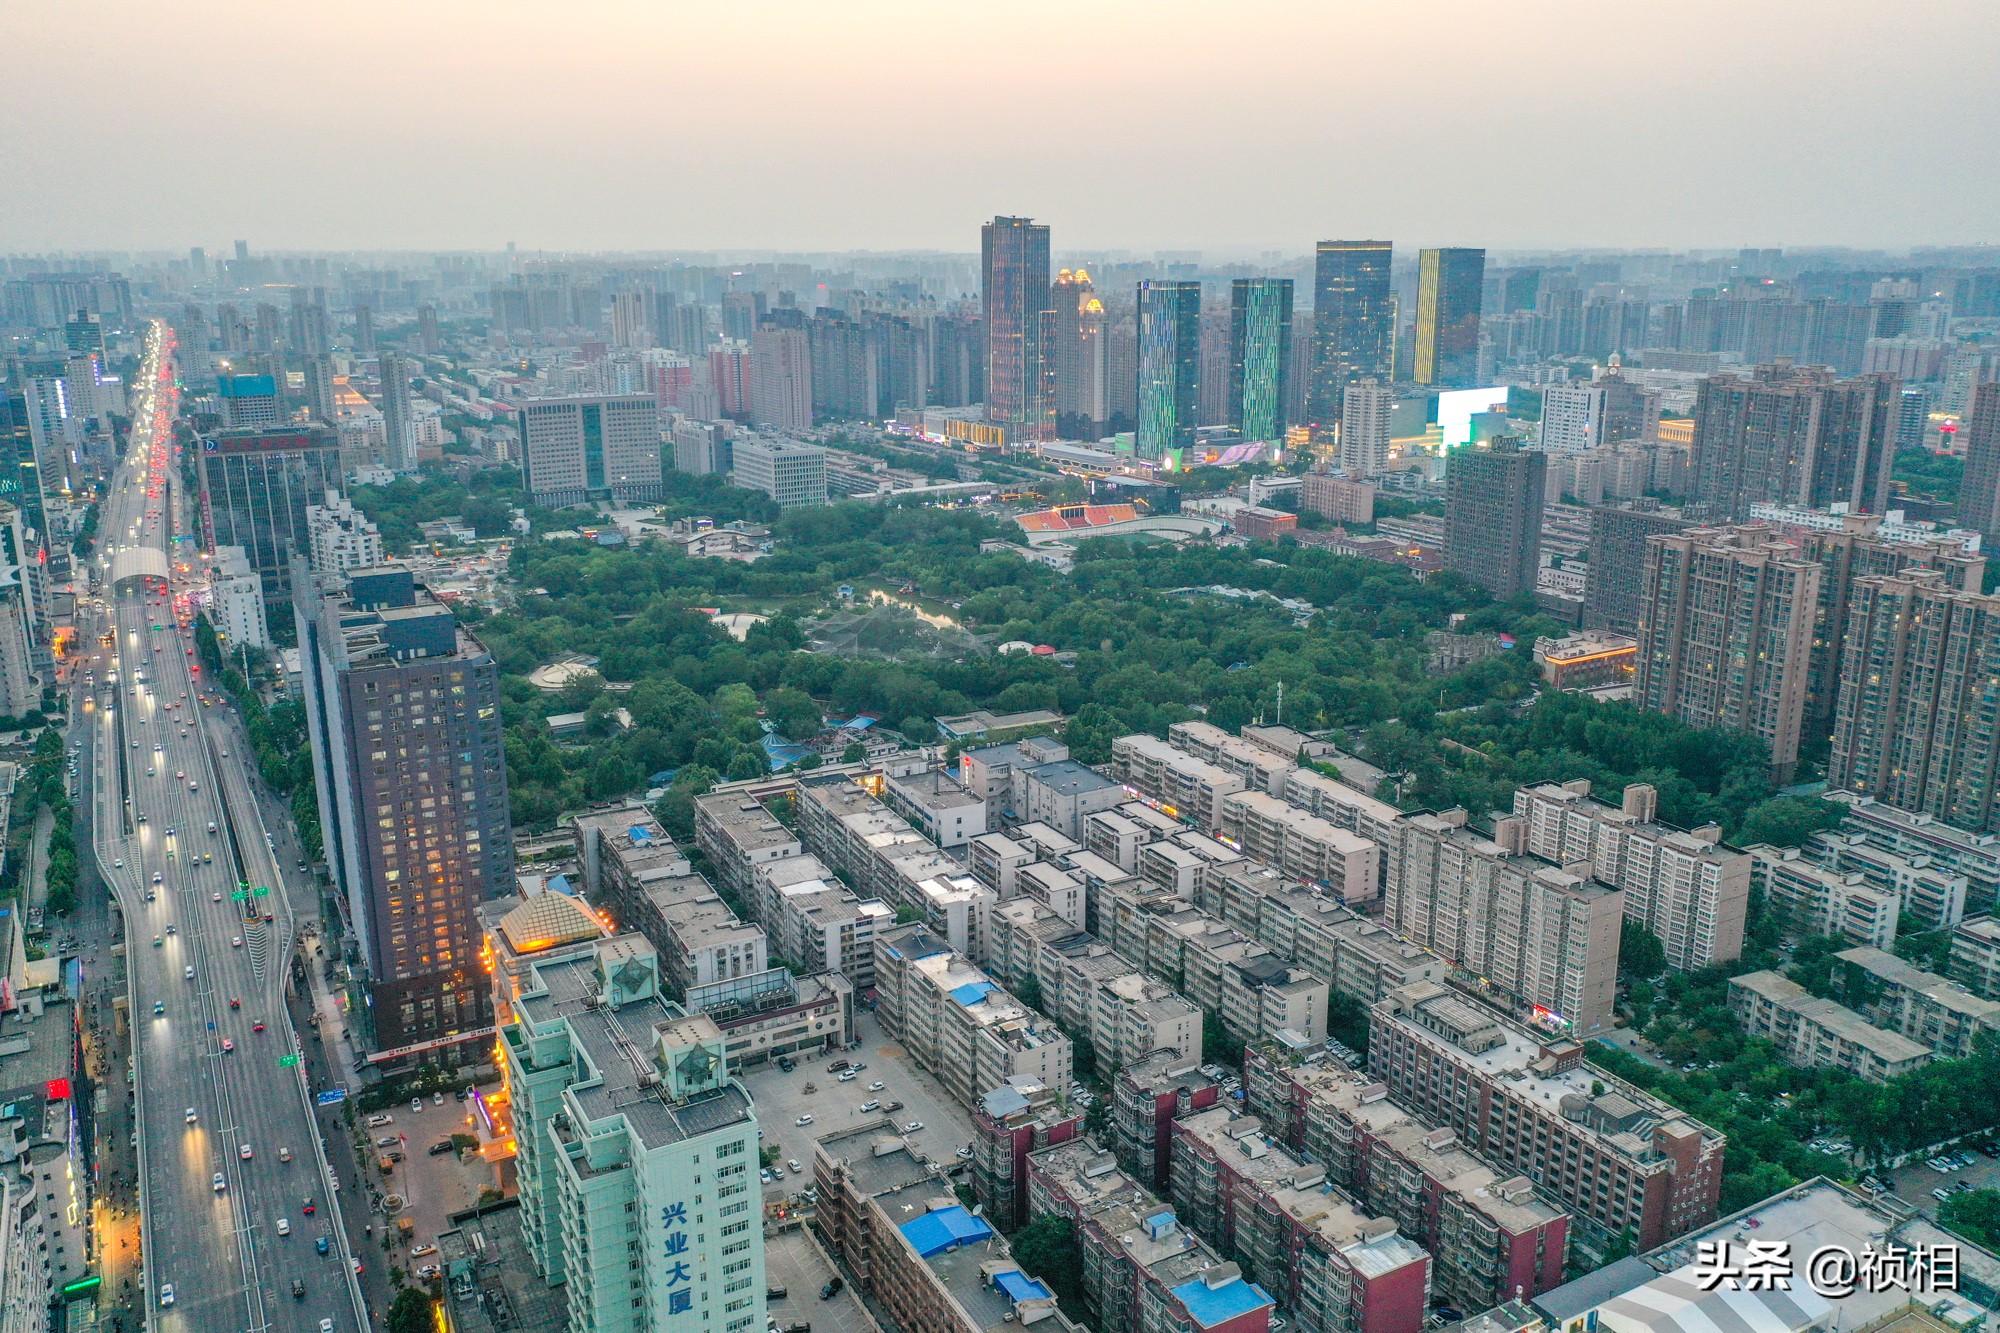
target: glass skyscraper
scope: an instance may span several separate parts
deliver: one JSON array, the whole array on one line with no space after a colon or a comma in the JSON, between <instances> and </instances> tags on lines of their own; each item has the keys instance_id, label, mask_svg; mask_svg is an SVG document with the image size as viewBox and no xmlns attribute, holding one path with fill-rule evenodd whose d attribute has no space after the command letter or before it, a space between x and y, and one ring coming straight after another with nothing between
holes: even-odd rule
<instances>
[{"instance_id":1,"label":"glass skyscraper","mask_svg":"<svg viewBox=\"0 0 2000 1333\"><path fill-rule=\"evenodd\" d=\"M1285 406L1288 394L1295 283L1291 279L1239 278L1232 281L1228 399L1230 422L1245 441L1282 441L1287 424Z\"/></svg>"},{"instance_id":2,"label":"glass skyscraper","mask_svg":"<svg viewBox=\"0 0 2000 1333\"><path fill-rule=\"evenodd\" d=\"M1198 383L1200 360L1200 283L1192 281L1141 281L1137 287L1138 336L1136 457L1145 461L1157 461L1170 470L1179 470L1183 452L1194 443L1199 400Z\"/></svg>"},{"instance_id":3,"label":"glass skyscraper","mask_svg":"<svg viewBox=\"0 0 2000 1333\"><path fill-rule=\"evenodd\" d=\"M1387 241L1333 241L1318 242L1315 265L1312 371L1307 404L1310 419L1317 429L1330 430L1341 418L1342 396L1347 386L1368 377L1388 384L1394 377L1395 302L1390 283L1392 244Z\"/></svg>"},{"instance_id":4,"label":"glass skyscraper","mask_svg":"<svg viewBox=\"0 0 2000 1333\"><path fill-rule=\"evenodd\" d=\"M982 296L985 325L986 411L988 421L1008 427L1015 433L1033 435L1045 417L1042 360L1043 314L1051 308L1050 229L1027 218L999 216L982 227Z\"/></svg>"},{"instance_id":5,"label":"glass skyscraper","mask_svg":"<svg viewBox=\"0 0 2000 1333\"><path fill-rule=\"evenodd\" d=\"M1477 380L1480 327L1484 272L1484 249L1467 248L1424 249L1420 252L1418 302L1412 375L1417 383L1445 387L1472 387Z\"/></svg>"}]
</instances>

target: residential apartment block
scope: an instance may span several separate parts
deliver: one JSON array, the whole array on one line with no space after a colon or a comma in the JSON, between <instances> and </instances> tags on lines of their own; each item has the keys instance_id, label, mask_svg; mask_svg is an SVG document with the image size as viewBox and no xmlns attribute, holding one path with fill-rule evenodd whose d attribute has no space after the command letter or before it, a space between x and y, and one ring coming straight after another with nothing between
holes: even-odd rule
<instances>
[{"instance_id":1,"label":"residential apartment block","mask_svg":"<svg viewBox=\"0 0 2000 1333\"><path fill-rule=\"evenodd\" d=\"M1812 935L1837 936L1853 944L1888 949L1895 940L1900 907L1895 896L1871 885L1860 873L1843 874L1814 863L1799 848L1780 848L1761 844L1747 849L1752 861L1752 886L1762 891L1767 909L1775 916L1786 935L1795 938Z\"/></svg>"},{"instance_id":2,"label":"residential apartment block","mask_svg":"<svg viewBox=\"0 0 2000 1333\"><path fill-rule=\"evenodd\" d=\"M1591 797L1588 779L1559 784L1545 783L1516 790L1512 812L1526 821L1526 850L1560 866L1588 862L1596 879L1624 892L1624 914L1660 938L1670 967L1694 971L1740 957L1750 884L1750 859L1745 852L1723 846L1714 826L1688 831L1658 821L1658 791L1646 784L1628 785L1618 806Z\"/></svg>"},{"instance_id":3,"label":"residential apartment block","mask_svg":"<svg viewBox=\"0 0 2000 1333\"><path fill-rule=\"evenodd\" d=\"M1195 907L1247 935L1330 983L1331 989L1369 1004L1389 991L1420 980L1445 980L1449 966L1439 955L1392 933L1372 917L1361 915L1334 898L1249 860L1206 868L1198 876Z\"/></svg>"},{"instance_id":4,"label":"residential apartment block","mask_svg":"<svg viewBox=\"0 0 2000 1333\"><path fill-rule=\"evenodd\" d=\"M1278 754L1253 741L1235 736L1210 723L1196 720L1170 724L1167 738L1170 745L1238 776L1244 783L1246 790L1260 791L1271 796L1282 796L1285 779L1298 764L1294 756Z\"/></svg>"},{"instance_id":5,"label":"residential apartment block","mask_svg":"<svg viewBox=\"0 0 2000 1333\"><path fill-rule=\"evenodd\" d=\"M1294 878L1321 884L1350 905L1372 902L1380 896L1381 850L1368 840L1261 790L1244 790L1223 798L1217 837L1239 844L1248 856Z\"/></svg>"},{"instance_id":6,"label":"residential apartment block","mask_svg":"<svg viewBox=\"0 0 2000 1333\"><path fill-rule=\"evenodd\" d=\"M1958 984L1877 948L1859 947L1840 952L1830 977L1836 997L1851 1001L1855 1009L1870 1022L1933 1048L1939 1059L1963 1059L1975 1053L1980 1037L2000 1031L2000 1002L1981 998Z\"/></svg>"},{"instance_id":7,"label":"residential apartment block","mask_svg":"<svg viewBox=\"0 0 2000 1333\"><path fill-rule=\"evenodd\" d=\"M1239 774L1198 758L1151 735L1132 735L1113 740L1112 771L1128 788L1203 832L1213 831L1221 822L1221 799L1248 786Z\"/></svg>"},{"instance_id":8,"label":"residential apartment block","mask_svg":"<svg viewBox=\"0 0 2000 1333\"><path fill-rule=\"evenodd\" d=\"M1027 1159L1031 1153L1078 1138L1083 1133L1083 1106L1060 1089L1020 1076L985 1094L972 1109L973 1133L969 1174L973 1195L983 1214L1011 1233L1028 1222Z\"/></svg>"},{"instance_id":9,"label":"residential apartment block","mask_svg":"<svg viewBox=\"0 0 2000 1333\"><path fill-rule=\"evenodd\" d=\"M1086 1323L1098 1333L1269 1333L1274 1304L1271 1295L1246 1276L1238 1263L1225 1261L1177 1218L1174 1209L1119 1169L1114 1157L1081 1140L1031 1154L1028 1165L1030 1217L1056 1216L1071 1221L1082 1261Z\"/></svg>"},{"instance_id":10,"label":"residential apartment block","mask_svg":"<svg viewBox=\"0 0 2000 1333\"><path fill-rule=\"evenodd\" d=\"M1112 1147L1120 1168L1148 1189L1161 1193L1171 1188L1172 1122L1220 1104L1222 1087L1202 1069L1198 1050L1186 1052L1162 1050L1140 1061L1122 1066L1114 1077L1110 1118Z\"/></svg>"},{"instance_id":11,"label":"residential apartment block","mask_svg":"<svg viewBox=\"0 0 2000 1333\"><path fill-rule=\"evenodd\" d=\"M1386 1086L1319 1052L1304 1055L1273 1041L1247 1047L1244 1070L1245 1107L1290 1152L1325 1169L1328 1180L1369 1212L1393 1220L1402 1232L1431 1251L1433 1300L1467 1311L1488 1308L1521 1294L1533 1296L1562 1283L1570 1215L1538 1192L1524 1176L1505 1176L1460 1143L1452 1129L1429 1127L1389 1099Z\"/></svg>"},{"instance_id":12,"label":"residential apartment block","mask_svg":"<svg viewBox=\"0 0 2000 1333\"><path fill-rule=\"evenodd\" d=\"M1840 836L1916 861L1920 857L1930 866L1965 879L1968 899L1991 904L2000 893L2000 837L1990 832L1964 830L1943 822L1933 815L1903 810L1866 796L1831 790L1825 798L1844 807Z\"/></svg>"},{"instance_id":13,"label":"residential apartment block","mask_svg":"<svg viewBox=\"0 0 2000 1333\"><path fill-rule=\"evenodd\" d=\"M1403 821L1401 842L1393 849L1382 924L1481 980L1515 1009L1552 1015L1579 1034L1589 1035L1612 1028L1623 896L1620 891L1527 853L1527 821L1518 816L1496 815L1491 839L1466 827L1463 810L1414 814Z\"/></svg>"},{"instance_id":14,"label":"residential apartment block","mask_svg":"<svg viewBox=\"0 0 2000 1333\"><path fill-rule=\"evenodd\" d=\"M1391 1099L1434 1127L1451 1129L1466 1147L1503 1172L1519 1173L1578 1219L1572 1242L1597 1255L1628 1229L1638 1248L1651 1247L1714 1219L1718 1210L1725 1136L1584 1060L1584 1045L1573 1040L1540 1036L1439 985L1422 982L1385 997L1371 1010L1369 1071L1386 1085Z\"/></svg>"},{"instance_id":15,"label":"residential apartment block","mask_svg":"<svg viewBox=\"0 0 2000 1333\"><path fill-rule=\"evenodd\" d=\"M1948 977L1982 998L2000 998L2000 922L1988 915L1963 919L1953 931L1948 967Z\"/></svg>"},{"instance_id":16,"label":"residential apartment block","mask_svg":"<svg viewBox=\"0 0 2000 1333\"><path fill-rule=\"evenodd\" d=\"M1932 1048L1872 1025L1852 1010L1829 999L1818 998L1780 974L1766 970L1729 978L1728 1003L1746 1036L1769 1039L1786 1062L1804 1068L1838 1068L1870 1082L1884 1082L1930 1063Z\"/></svg>"},{"instance_id":17,"label":"residential apartment block","mask_svg":"<svg viewBox=\"0 0 2000 1333\"><path fill-rule=\"evenodd\" d=\"M1328 1182L1325 1168L1300 1161L1266 1135L1258 1120L1218 1106L1173 1123L1173 1200L1181 1220L1268 1289L1300 1329L1328 1333L1421 1333L1430 1291L1431 1257L1389 1219L1371 1216Z\"/></svg>"},{"instance_id":18,"label":"residential apartment block","mask_svg":"<svg viewBox=\"0 0 2000 1333\"><path fill-rule=\"evenodd\" d=\"M1072 1077L1072 1043L1053 1022L1021 1002L923 926L913 924L890 931L876 940L877 1018L885 1032L901 1042L911 1056L967 1108L975 1105L981 1096L1018 1075L1028 1075L1048 1086L1067 1087Z\"/></svg>"}]
</instances>

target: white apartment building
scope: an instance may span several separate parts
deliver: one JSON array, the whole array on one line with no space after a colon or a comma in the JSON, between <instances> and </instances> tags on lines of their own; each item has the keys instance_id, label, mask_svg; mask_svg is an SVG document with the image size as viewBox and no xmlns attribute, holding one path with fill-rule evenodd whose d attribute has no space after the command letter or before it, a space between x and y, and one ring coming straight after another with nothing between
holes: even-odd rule
<instances>
[{"instance_id":1,"label":"white apartment building","mask_svg":"<svg viewBox=\"0 0 2000 1333\"><path fill-rule=\"evenodd\" d=\"M211 612L217 629L225 638L225 655L239 647L269 648L270 644L261 577L251 566L243 548L239 546L220 546L211 557L209 589Z\"/></svg>"},{"instance_id":2,"label":"white apartment building","mask_svg":"<svg viewBox=\"0 0 2000 1333\"><path fill-rule=\"evenodd\" d=\"M344 573L357 568L371 568L383 562L384 554L378 526L366 518L347 498L332 490L327 490L323 505L309 505L306 511L310 548L310 560L315 571L322 574Z\"/></svg>"}]
</instances>

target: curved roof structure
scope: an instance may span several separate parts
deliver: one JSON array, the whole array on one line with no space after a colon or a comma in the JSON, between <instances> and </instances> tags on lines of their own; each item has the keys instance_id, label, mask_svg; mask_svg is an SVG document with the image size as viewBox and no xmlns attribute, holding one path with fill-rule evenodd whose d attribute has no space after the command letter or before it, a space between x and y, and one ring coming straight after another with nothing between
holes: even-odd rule
<instances>
[{"instance_id":1,"label":"curved roof structure","mask_svg":"<svg viewBox=\"0 0 2000 1333\"><path fill-rule=\"evenodd\" d=\"M596 939L608 933L600 921L580 902L568 894L548 889L530 898L504 915L497 926L515 952L523 954L537 952L567 944Z\"/></svg>"},{"instance_id":2,"label":"curved roof structure","mask_svg":"<svg viewBox=\"0 0 2000 1333\"><path fill-rule=\"evenodd\" d=\"M110 583L114 587L130 578L155 578L165 582L169 578L170 568L165 554L155 546L122 546L115 549L112 556Z\"/></svg>"}]
</instances>

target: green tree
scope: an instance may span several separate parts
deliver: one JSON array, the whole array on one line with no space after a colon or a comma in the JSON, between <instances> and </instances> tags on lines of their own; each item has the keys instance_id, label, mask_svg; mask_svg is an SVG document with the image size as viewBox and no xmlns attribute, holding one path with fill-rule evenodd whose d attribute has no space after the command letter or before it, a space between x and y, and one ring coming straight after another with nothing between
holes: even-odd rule
<instances>
[{"instance_id":1,"label":"green tree","mask_svg":"<svg viewBox=\"0 0 2000 1333\"><path fill-rule=\"evenodd\" d=\"M1990 1250L2000 1244L2000 1192L1987 1187L1953 1195L1941 1204L1937 1212L1937 1219L1941 1225L1975 1244Z\"/></svg>"},{"instance_id":2,"label":"green tree","mask_svg":"<svg viewBox=\"0 0 2000 1333\"><path fill-rule=\"evenodd\" d=\"M801 742L810 741L823 727L822 715L818 706L808 694L796 688L781 687L764 696L766 716L778 733L788 739Z\"/></svg>"},{"instance_id":3,"label":"green tree","mask_svg":"<svg viewBox=\"0 0 2000 1333\"><path fill-rule=\"evenodd\" d=\"M1241 1052L1217 1013L1205 1010L1203 1014L1202 1041L1202 1057L1206 1062L1227 1064L1233 1066L1240 1064Z\"/></svg>"},{"instance_id":4,"label":"green tree","mask_svg":"<svg viewBox=\"0 0 2000 1333\"><path fill-rule=\"evenodd\" d=\"M1057 1298L1060 1307L1079 1314L1084 1308L1082 1249L1077 1243L1073 1225L1068 1219L1051 1214L1032 1220L1013 1236L1013 1256L1026 1273L1043 1281Z\"/></svg>"},{"instance_id":5,"label":"green tree","mask_svg":"<svg viewBox=\"0 0 2000 1333\"><path fill-rule=\"evenodd\" d=\"M1664 945L1656 935L1642 924L1628 918L1622 922L1619 952L1620 971L1629 979L1647 979L1657 976L1665 970L1666 960Z\"/></svg>"},{"instance_id":6,"label":"green tree","mask_svg":"<svg viewBox=\"0 0 2000 1333\"><path fill-rule=\"evenodd\" d=\"M1744 815L1734 840L1739 845L1747 846L1762 843L1783 847L1800 846L1814 833L1839 826L1842 815L1842 806L1822 799L1792 796L1775 796L1752 806Z\"/></svg>"},{"instance_id":7,"label":"green tree","mask_svg":"<svg viewBox=\"0 0 2000 1333\"><path fill-rule=\"evenodd\" d=\"M430 1333L433 1327L433 1301L427 1293L418 1288L406 1288L399 1292L390 1307L386 1322L388 1333Z\"/></svg>"}]
</instances>

